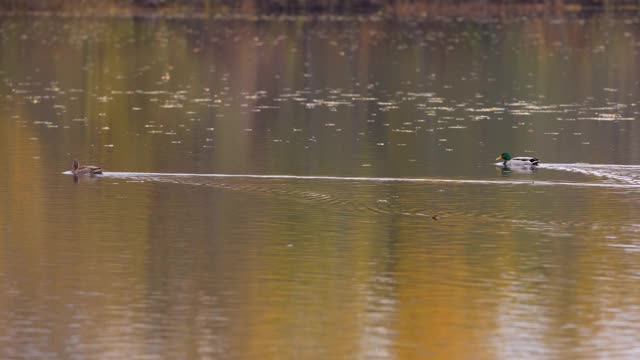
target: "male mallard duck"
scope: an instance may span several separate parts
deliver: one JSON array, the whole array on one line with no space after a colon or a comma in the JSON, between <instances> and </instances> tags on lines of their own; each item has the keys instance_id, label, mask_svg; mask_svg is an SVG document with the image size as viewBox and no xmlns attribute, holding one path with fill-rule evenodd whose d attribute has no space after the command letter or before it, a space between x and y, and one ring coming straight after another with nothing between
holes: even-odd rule
<instances>
[{"instance_id":1,"label":"male mallard duck","mask_svg":"<svg viewBox=\"0 0 640 360\"><path fill-rule=\"evenodd\" d=\"M78 160L73 160L72 169L71 171L73 175L79 176L86 175L91 175L102 174L102 170L100 167L94 166L79 166L79 164Z\"/></svg>"},{"instance_id":2,"label":"male mallard duck","mask_svg":"<svg viewBox=\"0 0 640 360\"><path fill-rule=\"evenodd\" d=\"M511 157L510 154L505 152L495 159L498 160L502 160L504 164L502 164L505 168L514 167L522 167L533 168L539 166L539 159L532 157Z\"/></svg>"}]
</instances>

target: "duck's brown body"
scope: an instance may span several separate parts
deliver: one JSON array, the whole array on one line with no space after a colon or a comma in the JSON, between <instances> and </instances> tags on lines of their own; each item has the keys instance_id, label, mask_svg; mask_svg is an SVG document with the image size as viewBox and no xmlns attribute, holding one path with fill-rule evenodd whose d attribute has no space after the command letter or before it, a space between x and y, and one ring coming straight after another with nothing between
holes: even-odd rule
<instances>
[{"instance_id":1,"label":"duck's brown body","mask_svg":"<svg viewBox=\"0 0 640 360\"><path fill-rule=\"evenodd\" d=\"M84 166L80 166L78 161L74 159L72 167L72 173L77 176L90 175L102 174L102 168L95 166L89 166L91 165Z\"/></svg>"}]
</instances>

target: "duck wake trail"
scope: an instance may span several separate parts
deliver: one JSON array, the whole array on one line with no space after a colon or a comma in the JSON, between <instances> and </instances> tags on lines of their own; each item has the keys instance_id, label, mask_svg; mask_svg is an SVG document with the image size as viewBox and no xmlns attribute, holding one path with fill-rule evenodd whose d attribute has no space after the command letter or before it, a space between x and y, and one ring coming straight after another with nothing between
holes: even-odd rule
<instances>
[{"instance_id":1,"label":"duck wake trail","mask_svg":"<svg viewBox=\"0 0 640 360\"><path fill-rule=\"evenodd\" d=\"M571 172L583 174L601 178L611 181L606 184L615 184L630 187L640 186L640 165L629 165L599 164L577 163L572 164L550 163L540 164L540 169L547 169Z\"/></svg>"},{"instance_id":2,"label":"duck wake trail","mask_svg":"<svg viewBox=\"0 0 640 360\"><path fill-rule=\"evenodd\" d=\"M529 179L523 180L499 179L494 180L470 179L424 178L378 177L329 176L296 175L234 174L212 173L208 174L198 173L167 173L145 172L104 172L101 177L132 179L148 181L170 181L176 183L190 183L187 179L204 178L231 179L262 179L285 180L308 180L346 182L382 182L431 183L468 184L493 185L553 186L588 187L617 188L640 188L640 165L581 164L583 163L567 164L546 163L540 165L540 169L574 172L609 180L604 182L580 182L545 180L536 180L533 176ZM68 170L65 174L72 174Z\"/></svg>"}]
</instances>

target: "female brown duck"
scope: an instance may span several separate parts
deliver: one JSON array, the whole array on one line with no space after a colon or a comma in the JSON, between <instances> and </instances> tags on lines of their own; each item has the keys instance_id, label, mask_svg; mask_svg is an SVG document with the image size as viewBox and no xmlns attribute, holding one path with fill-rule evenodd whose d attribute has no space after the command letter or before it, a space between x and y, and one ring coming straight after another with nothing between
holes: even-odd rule
<instances>
[{"instance_id":1,"label":"female brown duck","mask_svg":"<svg viewBox=\"0 0 640 360\"><path fill-rule=\"evenodd\" d=\"M78 160L73 160L72 171L71 171L73 175L77 176L102 174L102 168L95 166L80 166Z\"/></svg>"}]
</instances>

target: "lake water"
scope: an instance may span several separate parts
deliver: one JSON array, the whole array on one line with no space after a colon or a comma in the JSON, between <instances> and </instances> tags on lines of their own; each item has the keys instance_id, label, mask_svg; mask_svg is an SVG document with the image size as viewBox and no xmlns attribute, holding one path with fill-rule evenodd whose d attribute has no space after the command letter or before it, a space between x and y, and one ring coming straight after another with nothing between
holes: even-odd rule
<instances>
[{"instance_id":1,"label":"lake water","mask_svg":"<svg viewBox=\"0 0 640 360\"><path fill-rule=\"evenodd\" d=\"M380 21L200 21L145 19L0 18L0 359L571 359L588 358L631 359L640 356L640 67L640 30L638 20L603 17L584 19L542 19L475 22L451 21L393 23ZM495 165L495 157L504 152L542 159L538 171L504 171ZM105 168L104 176L75 181L67 172L73 159Z\"/></svg>"}]
</instances>

